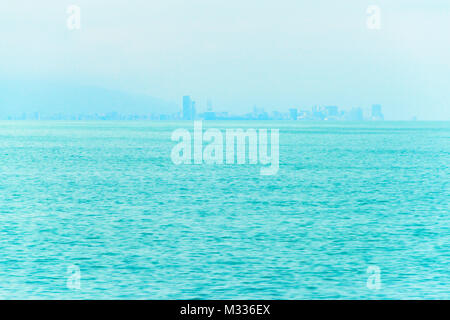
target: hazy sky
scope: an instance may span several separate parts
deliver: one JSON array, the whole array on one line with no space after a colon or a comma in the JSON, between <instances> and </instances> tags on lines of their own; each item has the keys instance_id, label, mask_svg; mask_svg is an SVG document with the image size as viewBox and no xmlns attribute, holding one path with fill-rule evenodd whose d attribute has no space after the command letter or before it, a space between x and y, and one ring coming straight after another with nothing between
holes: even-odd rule
<instances>
[{"instance_id":1,"label":"hazy sky","mask_svg":"<svg viewBox=\"0 0 450 320\"><path fill-rule=\"evenodd\" d=\"M345 0L225 0L76 0L70 1L54 0L0 1L0 81L65 83L76 86L89 85L135 93L142 93L180 104L182 95L190 94L198 103L201 112L209 96L213 101L215 110L242 112L249 110L255 105L271 110L286 110L291 106L336 105L348 108L381 103L387 119L408 119L415 114L420 119L450 120L450 1L446 0ZM71 3L81 7L81 30L69 30L66 25L67 8ZM368 5L378 5L381 10L381 30L369 30L366 25Z\"/></svg>"}]
</instances>

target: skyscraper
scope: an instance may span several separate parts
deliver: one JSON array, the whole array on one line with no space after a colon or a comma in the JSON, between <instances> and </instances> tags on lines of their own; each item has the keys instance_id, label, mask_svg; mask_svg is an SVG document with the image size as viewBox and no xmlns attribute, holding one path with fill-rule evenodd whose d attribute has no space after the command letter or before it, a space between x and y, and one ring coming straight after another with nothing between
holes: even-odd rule
<instances>
[{"instance_id":1,"label":"skyscraper","mask_svg":"<svg viewBox=\"0 0 450 320\"><path fill-rule=\"evenodd\" d=\"M363 119L363 113L362 109L358 107L359 108L352 108L352 110L346 114L346 120L353 121L362 121Z\"/></svg>"},{"instance_id":2,"label":"skyscraper","mask_svg":"<svg viewBox=\"0 0 450 320\"><path fill-rule=\"evenodd\" d=\"M290 118L293 120L297 120L298 114L298 110L295 108L291 108L290 110L289 108Z\"/></svg>"},{"instance_id":3,"label":"skyscraper","mask_svg":"<svg viewBox=\"0 0 450 320\"><path fill-rule=\"evenodd\" d=\"M338 116L338 107L336 106L327 106L325 107L327 115L328 116Z\"/></svg>"},{"instance_id":4,"label":"skyscraper","mask_svg":"<svg viewBox=\"0 0 450 320\"><path fill-rule=\"evenodd\" d=\"M195 103L196 105L195 101L192 101L191 104L191 120L195 120L196 116L196 110Z\"/></svg>"},{"instance_id":5,"label":"skyscraper","mask_svg":"<svg viewBox=\"0 0 450 320\"><path fill-rule=\"evenodd\" d=\"M373 105L372 106L372 112L371 116L372 120L384 120L384 117L382 113L381 105L377 104Z\"/></svg>"},{"instance_id":6,"label":"skyscraper","mask_svg":"<svg viewBox=\"0 0 450 320\"><path fill-rule=\"evenodd\" d=\"M191 120L192 118L192 104L190 96L183 96L183 120Z\"/></svg>"},{"instance_id":7,"label":"skyscraper","mask_svg":"<svg viewBox=\"0 0 450 320\"><path fill-rule=\"evenodd\" d=\"M208 98L207 101L207 110L204 114L204 119L207 120L214 120L216 119L216 115L215 112L212 111L212 103L211 99Z\"/></svg>"},{"instance_id":8,"label":"skyscraper","mask_svg":"<svg viewBox=\"0 0 450 320\"><path fill-rule=\"evenodd\" d=\"M208 112L212 111L212 103L211 99L208 98L207 101L207 110Z\"/></svg>"}]
</instances>

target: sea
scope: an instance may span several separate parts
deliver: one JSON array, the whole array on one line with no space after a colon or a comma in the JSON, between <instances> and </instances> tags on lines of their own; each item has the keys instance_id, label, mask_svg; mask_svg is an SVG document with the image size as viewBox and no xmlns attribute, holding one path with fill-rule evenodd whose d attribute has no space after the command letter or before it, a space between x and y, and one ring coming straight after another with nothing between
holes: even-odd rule
<instances>
[{"instance_id":1,"label":"sea","mask_svg":"<svg viewBox=\"0 0 450 320\"><path fill-rule=\"evenodd\" d=\"M260 164L173 164L170 153L176 143L170 139L174 130L181 128L193 131L192 121L0 121L0 299L450 299L450 122L203 121L204 128L279 129L279 169L276 175L260 175Z\"/></svg>"}]
</instances>

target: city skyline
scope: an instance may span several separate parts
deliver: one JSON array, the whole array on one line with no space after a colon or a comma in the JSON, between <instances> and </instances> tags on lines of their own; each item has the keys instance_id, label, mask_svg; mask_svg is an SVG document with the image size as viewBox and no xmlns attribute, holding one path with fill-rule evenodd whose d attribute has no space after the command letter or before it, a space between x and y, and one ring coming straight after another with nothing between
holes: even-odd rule
<instances>
[{"instance_id":1,"label":"city skyline","mask_svg":"<svg viewBox=\"0 0 450 320\"><path fill-rule=\"evenodd\" d=\"M181 107L179 111L174 113L122 113L115 111L111 111L104 113L87 113L69 114L65 113L43 114L38 112L22 113L18 115L9 115L1 120L304 120L327 121L376 121L385 120L381 104L374 104L368 109L364 109L360 107L352 108L349 110L342 109L337 105L329 106L295 107L290 108L286 111L275 110L267 111L263 108L254 106L250 112L244 113L230 113L226 111L215 110L211 99L207 98L207 109L197 113L196 101L186 94L182 99ZM418 120L416 118L409 120Z\"/></svg>"},{"instance_id":2,"label":"city skyline","mask_svg":"<svg viewBox=\"0 0 450 320\"><path fill-rule=\"evenodd\" d=\"M131 94L126 92L99 87L41 83L39 86L32 88L25 82L23 87L19 88L15 82L0 83L0 119L4 120L11 119L76 119L81 118L85 119L118 118L125 120L130 120L139 118L151 120L170 119L191 119L184 116L185 101L179 102L168 102L161 99L143 94ZM193 112L199 114L206 120L211 120L210 115L213 108L215 113L222 113L221 118L227 118L226 114L237 120L245 119L244 115L252 113L256 107L272 114L283 113L282 117L275 115L269 116L269 118L282 119L291 119L286 114L290 113L292 108L296 108L300 115L308 110L314 113L314 108L322 108L337 107L346 113L357 112L360 108L365 120L371 120L371 109L373 105L382 105L381 103L340 105L336 104L323 104L315 103L309 106L305 106L299 103L293 103L288 105L264 107L254 103L244 108L240 108L240 112L233 112L233 105L222 107L217 107L210 95L193 100L190 95L183 95L183 99L188 98L187 106L192 104ZM428 121L448 121L445 117L433 119L422 118L412 113L405 114L401 117L385 117L386 108L383 108L382 120L399 121L419 120ZM340 119L323 119L319 117L311 117L317 120L345 120L346 118L341 115ZM57 112L51 112L52 108ZM358 116L352 118L362 118Z\"/></svg>"},{"instance_id":3,"label":"city skyline","mask_svg":"<svg viewBox=\"0 0 450 320\"><path fill-rule=\"evenodd\" d=\"M203 0L151 2L138 0L131 5L118 1L77 1L80 17L80 28L67 28L69 3L46 0L35 2L20 0L0 4L0 62L0 117L15 113L29 112L74 114L88 112L106 113L111 111L134 114L145 112L146 104L138 105L137 99L155 100L153 112L165 114L179 111L179 97L187 93L197 98L196 110L206 109L206 97L213 97L216 109L236 114L255 105L266 110L286 110L292 106L335 105L351 108L378 103L382 105L387 120L408 120L415 116L423 120L450 120L450 93L448 85L450 45L446 32L450 27L450 3L444 0L416 1L401 0L393 2L382 0L371 2L352 0L343 5L334 1L301 2L293 0L231 1L213 4ZM129 96L130 104L115 105L115 99L103 100L98 108L94 102L96 95L82 90L86 86L111 91L112 95ZM373 29L369 23L372 11L367 9L372 5L378 6L381 24ZM87 107L82 104L81 97L88 103Z\"/></svg>"}]
</instances>

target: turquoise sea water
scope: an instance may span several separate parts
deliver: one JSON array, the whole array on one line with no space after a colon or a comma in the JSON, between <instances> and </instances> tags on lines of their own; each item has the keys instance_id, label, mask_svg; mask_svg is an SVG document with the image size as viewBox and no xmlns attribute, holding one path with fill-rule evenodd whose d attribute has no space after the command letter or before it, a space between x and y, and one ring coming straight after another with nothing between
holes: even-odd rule
<instances>
[{"instance_id":1,"label":"turquoise sea water","mask_svg":"<svg viewBox=\"0 0 450 320\"><path fill-rule=\"evenodd\" d=\"M280 128L280 170L276 176L260 176L260 165L174 165L169 158L174 143L169 139L173 130L182 126L192 130L192 122L11 122L0 122L0 298L85 299L361 299L450 298L450 123L394 122L329 123L325 122L204 122L204 126L220 128ZM381 288L373 291L366 286L368 266L380 267ZM68 268L72 265L79 266L81 274L81 290L67 288Z\"/></svg>"}]
</instances>

